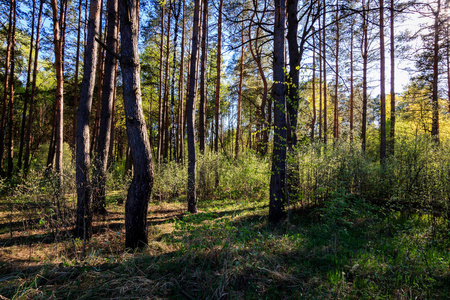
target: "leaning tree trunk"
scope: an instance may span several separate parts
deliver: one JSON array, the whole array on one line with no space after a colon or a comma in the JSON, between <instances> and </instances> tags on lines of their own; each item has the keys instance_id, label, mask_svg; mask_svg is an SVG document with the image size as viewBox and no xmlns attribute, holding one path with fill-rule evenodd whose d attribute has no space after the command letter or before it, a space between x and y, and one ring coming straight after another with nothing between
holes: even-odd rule
<instances>
[{"instance_id":1,"label":"leaning tree trunk","mask_svg":"<svg viewBox=\"0 0 450 300\"><path fill-rule=\"evenodd\" d=\"M196 181L196 160L195 137L194 127L195 125L195 101L197 60L199 39L199 28L200 0L194 0L194 11L193 32L191 53L188 96L186 105L187 131L188 155L188 176L187 189L188 211L191 213L197 213Z\"/></svg>"},{"instance_id":2,"label":"leaning tree trunk","mask_svg":"<svg viewBox=\"0 0 450 300\"><path fill-rule=\"evenodd\" d=\"M86 41L86 49L84 57L84 64L83 79L80 94L80 98L77 116L77 134L76 157L77 202L77 218L75 230L75 236L84 239L90 239L92 232L92 218L91 211L92 189L90 182L89 172L90 168L90 140L89 119L91 111L95 81L96 65L98 51L97 50L98 46L95 40L99 33L99 20L101 5L101 0L91 0L90 5L89 14L88 29Z\"/></svg>"},{"instance_id":3,"label":"leaning tree trunk","mask_svg":"<svg viewBox=\"0 0 450 300\"><path fill-rule=\"evenodd\" d=\"M115 77L115 71L116 59L113 54L108 51L105 58L105 70L103 79L102 102L100 125L98 138L96 158L94 159L93 182L93 213L106 214L106 194L105 196L106 177L111 131L111 124ZM116 37L118 29L118 0L108 0L107 5L108 17L107 48L116 53L118 44Z\"/></svg>"},{"instance_id":4,"label":"leaning tree trunk","mask_svg":"<svg viewBox=\"0 0 450 300\"><path fill-rule=\"evenodd\" d=\"M285 58L284 54L285 50L285 44L284 40L285 32L285 0L275 0L274 50L273 67L273 77L274 81L273 88L274 112L274 131L273 148L270 187L269 220L275 223L279 221L284 217L285 213L286 196L285 189L286 161L286 140L285 87L285 76L284 72Z\"/></svg>"},{"instance_id":5,"label":"leaning tree trunk","mask_svg":"<svg viewBox=\"0 0 450 300\"><path fill-rule=\"evenodd\" d=\"M147 229L147 217L148 203L150 199L153 182L153 165L151 153L151 149L143 113L140 83L140 64L138 48L139 22L139 0L119 0L120 13L121 53L121 58L120 62L122 71L123 81L123 93L128 139L131 151L134 172L132 181L129 188L125 210L125 217L126 237L125 246L128 248L144 247L148 242Z\"/></svg>"}]
</instances>

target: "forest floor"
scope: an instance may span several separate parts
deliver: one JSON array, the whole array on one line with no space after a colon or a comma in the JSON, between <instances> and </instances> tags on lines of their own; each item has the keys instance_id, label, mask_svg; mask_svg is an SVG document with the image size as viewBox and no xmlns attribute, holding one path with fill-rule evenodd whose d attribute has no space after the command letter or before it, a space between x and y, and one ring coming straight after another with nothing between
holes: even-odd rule
<instances>
[{"instance_id":1,"label":"forest floor","mask_svg":"<svg viewBox=\"0 0 450 300\"><path fill-rule=\"evenodd\" d=\"M31 298L102 299L120 298L177 299L368 299L386 298L397 299L450 299L450 244L447 231L440 220L424 215L384 211L352 196L338 196L319 207L298 205L290 211L288 219L275 227L267 222L268 208L267 203L244 200L221 200L199 201L199 214L189 215L183 202L150 203L148 218L149 230L149 246L133 253L125 250L124 205L116 203L117 197L111 194L107 217L94 218L92 240L87 243L71 238L69 225L73 220L73 210L57 219L49 217L56 208L29 203L17 208L6 198L0 199L0 299L10 298L23 299ZM73 197L65 204L73 207Z\"/></svg>"}]
</instances>

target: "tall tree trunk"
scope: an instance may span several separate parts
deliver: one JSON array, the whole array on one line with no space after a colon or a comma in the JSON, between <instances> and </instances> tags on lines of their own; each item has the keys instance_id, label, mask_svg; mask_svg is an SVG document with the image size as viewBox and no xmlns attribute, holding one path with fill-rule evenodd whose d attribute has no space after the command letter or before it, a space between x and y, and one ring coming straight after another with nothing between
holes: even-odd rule
<instances>
[{"instance_id":1,"label":"tall tree trunk","mask_svg":"<svg viewBox=\"0 0 450 300\"><path fill-rule=\"evenodd\" d=\"M312 142L314 139L315 132L316 114L316 77L315 73L316 69L316 56L315 50L316 52L315 43L315 31L313 27L312 37L313 49L313 64L312 85L312 96L313 112L313 116L311 124L311 133L310 138Z\"/></svg>"},{"instance_id":2,"label":"tall tree trunk","mask_svg":"<svg viewBox=\"0 0 450 300\"><path fill-rule=\"evenodd\" d=\"M170 141L169 132L169 117L168 113L169 109L169 85L170 69L169 65L170 57L170 41L171 19L171 9L169 9L168 14L167 36L166 43L166 50L165 73L164 95L163 104L163 126L164 130L163 139L163 159L166 163L169 158L169 139Z\"/></svg>"},{"instance_id":3,"label":"tall tree trunk","mask_svg":"<svg viewBox=\"0 0 450 300\"><path fill-rule=\"evenodd\" d=\"M82 0L79 0L78 20L77 31L77 41L76 62L75 68L74 89L74 105L73 126L73 146L75 150L76 144L76 127L77 115L76 111L78 104L78 92L79 70L79 62L81 43L81 22L82 4Z\"/></svg>"},{"instance_id":4,"label":"tall tree trunk","mask_svg":"<svg viewBox=\"0 0 450 300\"><path fill-rule=\"evenodd\" d=\"M177 135L179 138L178 144L179 154L179 162L183 163L184 159L184 123L185 117L183 106L184 108L184 68L185 46L185 1L183 0L182 3L183 7L182 22L182 35L181 50L180 65L179 88L178 112L178 118Z\"/></svg>"},{"instance_id":5,"label":"tall tree trunk","mask_svg":"<svg viewBox=\"0 0 450 300\"><path fill-rule=\"evenodd\" d=\"M78 197L77 202L77 218L75 230L75 236L84 239L90 239L92 232L92 215L91 210L92 190L89 173L90 171L90 137L89 122L92 105L93 95L95 83L96 64L98 52L98 45L94 38L99 37L99 23L101 4L101 0L90 0L89 16L86 43L86 49L84 57L83 79L80 94L80 98L77 117L77 135L76 158L76 170L77 192Z\"/></svg>"},{"instance_id":6,"label":"tall tree trunk","mask_svg":"<svg viewBox=\"0 0 450 300\"><path fill-rule=\"evenodd\" d=\"M14 103L14 85L15 63L15 45L16 41L15 36L16 30L17 12L16 8L17 4L15 0L12 0L13 10L12 34L11 41L11 63L9 91L9 101L8 110L9 108L8 117L9 121L8 132L8 147L7 145L8 153L8 160L7 177L11 178L13 170L13 138L14 138L13 134L14 130L13 115L14 111L13 107Z\"/></svg>"},{"instance_id":7,"label":"tall tree trunk","mask_svg":"<svg viewBox=\"0 0 450 300\"><path fill-rule=\"evenodd\" d=\"M32 129L34 109L36 90L37 73L39 53L39 48L41 25L41 21L43 9L44 0L41 0L40 2L38 19L36 33L35 54L34 59L33 76L32 83L30 104L28 116L28 120L26 133L25 138L25 148L24 167L24 171L26 175L29 169L30 157L31 127Z\"/></svg>"},{"instance_id":8,"label":"tall tree trunk","mask_svg":"<svg viewBox=\"0 0 450 300\"><path fill-rule=\"evenodd\" d=\"M334 142L336 142L339 137L339 101L338 97L339 83L339 42L340 38L339 17L339 0L337 0L336 5L336 47L335 51L336 55L335 60L335 84L334 107L334 135L333 133Z\"/></svg>"},{"instance_id":9,"label":"tall tree trunk","mask_svg":"<svg viewBox=\"0 0 450 300\"><path fill-rule=\"evenodd\" d=\"M440 15L441 1L437 0L437 9L434 13L435 20L434 21L434 38L433 61L433 71L432 94L432 123L431 134L435 142L439 142L439 115L438 92L438 76L439 68L438 70L439 54L439 36L440 24L439 26L440 19Z\"/></svg>"},{"instance_id":10,"label":"tall tree trunk","mask_svg":"<svg viewBox=\"0 0 450 300\"><path fill-rule=\"evenodd\" d=\"M255 43L249 42L249 46L252 57L256 64L263 83L263 92L261 104L259 111L260 111L260 118L259 122L260 126L258 129L261 133L261 137L259 141L258 140L257 150L262 156L266 154L268 146L268 142L270 121L267 120L267 116L266 112L267 106L268 85L267 81L261 62L261 54L258 48L258 43L260 28L260 26L256 26L256 35L253 39ZM267 10L267 1L264 1L264 7L262 10L262 14L261 18L264 18L265 13ZM253 24L253 21L251 21L249 29L249 40L252 41L251 32L251 28ZM255 19L257 9L255 9L251 20ZM255 8L259 7L258 6L258 1L255 2Z\"/></svg>"},{"instance_id":11,"label":"tall tree trunk","mask_svg":"<svg viewBox=\"0 0 450 300\"><path fill-rule=\"evenodd\" d=\"M219 153L219 127L220 105L220 98L221 76L221 72L222 38L222 18L223 4L223 0L220 0L219 4L218 17L218 37L217 50L216 73L216 78L215 101L215 122L214 133L214 150L217 156ZM219 180L218 165L216 165L215 176L215 187L217 188L219 185Z\"/></svg>"},{"instance_id":12,"label":"tall tree trunk","mask_svg":"<svg viewBox=\"0 0 450 300\"><path fill-rule=\"evenodd\" d=\"M198 52L199 34L200 0L194 0L194 12L193 31L190 66L189 87L187 103L187 109L186 113L187 117L187 126L188 160L188 176L187 189L188 211L191 213L197 213L196 183L196 160L195 137L194 127L195 125L195 101L196 79L197 58Z\"/></svg>"},{"instance_id":13,"label":"tall tree trunk","mask_svg":"<svg viewBox=\"0 0 450 300\"><path fill-rule=\"evenodd\" d=\"M23 162L23 153L24 149L25 131L26 123L30 89L31 71L32 67L33 53L34 33L35 25L35 17L36 5L35 0L33 0L32 5L33 6L32 11L32 20L31 22L32 26L32 30L30 40L30 48L28 62L27 75L25 92L24 99L24 104L23 109L21 126L20 133L19 149L18 164L18 171L22 170Z\"/></svg>"},{"instance_id":14,"label":"tall tree trunk","mask_svg":"<svg viewBox=\"0 0 450 300\"><path fill-rule=\"evenodd\" d=\"M366 139L367 117L367 97L368 99L367 90L367 80L368 58L368 13L369 9L368 5L366 6L365 0L362 0L363 12L363 27L362 25L363 33L363 44L362 48L363 68L363 97L362 118L361 141L362 152L365 153L366 149Z\"/></svg>"},{"instance_id":15,"label":"tall tree trunk","mask_svg":"<svg viewBox=\"0 0 450 300\"><path fill-rule=\"evenodd\" d=\"M380 161L384 163L386 156L386 110L385 97L386 99L385 90L385 52L384 29L384 0L380 0L380 20L379 18L380 24Z\"/></svg>"},{"instance_id":16,"label":"tall tree trunk","mask_svg":"<svg viewBox=\"0 0 450 300\"><path fill-rule=\"evenodd\" d=\"M286 102L287 108L287 139L288 147L290 148L296 145L297 141L296 131L297 125L297 118L299 99L299 75L300 55L297 34L298 36L298 23L299 23L297 15L298 9L298 0L287 0L287 15L288 29L287 36L289 51L289 76L292 83L289 87L289 97Z\"/></svg>"},{"instance_id":17,"label":"tall tree trunk","mask_svg":"<svg viewBox=\"0 0 450 300\"><path fill-rule=\"evenodd\" d=\"M206 75L207 53L208 24L208 0L203 0L203 7L202 14L203 12L202 23L202 35L201 48L200 71L200 92L199 115L199 126L198 130L199 140L199 149L201 154L204 154L205 148L205 143L206 109L207 102L206 87ZM202 178L200 178L200 182L203 182Z\"/></svg>"},{"instance_id":18,"label":"tall tree trunk","mask_svg":"<svg viewBox=\"0 0 450 300\"><path fill-rule=\"evenodd\" d=\"M176 126L175 119L175 83L176 61L177 40L178 38L178 21L180 13L181 5L181 0L178 0L178 4L171 3L171 10L173 11L175 23L174 26L174 41L173 60L172 71L171 94L171 122L172 124L171 131L173 155L173 161L177 162L177 156L178 152L176 140L176 135L175 130Z\"/></svg>"},{"instance_id":19,"label":"tall tree trunk","mask_svg":"<svg viewBox=\"0 0 450 300\"><path fill-rule=\"evenodd\" d=\"M353 140L354 120L354 80L353 59L353 52L354 32L353 33L354 24L352 20L351 22L351 26L350 30L351 34L350 45L350 141L352 144Z\"/></svg>"},{"instance_id":20,"label":"tall tree trunk","mask_svg":"<svg viewBox=\"0 0 450 300\"><path fill-rule=\"evenodd\" d=\"M389 151L390 155L394 155L395 149L395 111L396 107L395 98L395 46L394 15L394 0L391 0L390 3L390 60L391 74L390 89L391 107L390 116L391 114L390 121L390 136Z\"/></svg>"},{"instance_id":21,"label":"tall tree trunk","mask_svg":"<svg viewBox=\"0 0 450 300\"><path fill-rule=\"evenodd\" d=\"M97 84L96 105L94 121L94 125L93 127L90 148L90 154L93 158L94 149L97 144L99 133L100 116L102 99L102 91L104 72L104 49L100 46L98 50L99 52L99 58L97 62L98 63L97 70ZM103 0L101 0L101 8L99 22L100 22L99 27L99 35L98 39L104 42L103 33Z\"/></svg>"},{"instance_id":22,"label":"tall tree trunk","mask_svg":"<svg viewBox=\"0 0 450 300\"><path fill-rule=\"evenodd\" d=\"M238 95L237 116L236 140L235 145L235 157L237 160L239 156L239 152L241 133L241 116L242 104L243 82L243 71L244 49L244 28L242 28L241 31L241 47L240 68L239 78Z\"/></svg>"},{"instance_id":23,"label":"tall tree trunk","mask_svg":"<svg viewBox=\"0 0 450 300\"><path fill-rule=\"evenodd\" d=\"M165 8L165 4L162 4L161 19L161 27L160 44L159 77L159 94L158 92L159 99L158 122L158 133L157 162L160 163L161 159L163 144L163 137L164 133L163 128L163 98L162 94L163 76L163 67L164 41L163 43L164 37L164 26Z\"/></svg>"},{"instance_id":24,"label":"tall tree trunk","mask_svg":"<svg viewBox=\"0 0 450 300\"><path fill-rule=\"evenodd\" d=\"M56 90L55 106L56 114L55 139L56 149L55 170L58 175L58 190L61 190L63 166L63 125L64 127L63 118L63 86L64 82L63 73L62 48L62 42L60 36L60 26L58 18L58 8L56 0L52 0L51 2L53 14L54 36L55 65L56 73L56 81L57 85Z\"/></svg>"},{"instance_id":25,"label":"tall tree trunk","mask_svg":"<svg viewBox=\"0 0 450 300\"><path fill-rule=\"evenodd\" d=\"M10 5L9 20L7 38L7 45L5 63L5 70L3 96L2 109L0 129L0 173L3 173L3 157L5 142L5 129L7 105L8 100L9 82L9 74L11 54L11 50L12 40L11 36L12 32L13 15L14 7L14 1L10 1Z\"/></svg>"},{"instance_id":26,"label":"tall tree trunk","mask_svg":"<svg viewBox=\"0 0 450 300\"><path fill-rule=\"evenodd\" d=\"M318 46L319 60L319 114L318 118L319 124L319 141L323 142L322 141L322 106L323 98L322 100L323 95L322 90L322 80L323 82L322 75L322 71L323 73L322 66L322 31L323 31L320 18L318 18L319 25L318 26L318 38L319 42ZM319 12L321 9L321 3L319 3L319 8L320 6Z\"/></svg>"},{"instance_id":27,"label":"tall tree trunk","mask_svg":"<svg viewBox=\"0 0 450 300\"><path fill-rule=\"evenodd\" d=\"M274 43L273 72L273 77L274 81L273 88L274 110L274 131L273 148L271 172L270 187L269 220L275 223L281 220L285 214L286 195L285 191L286 159L286 118L285 109L286 105L285 94L285 76L284 72L285 58L284 54L285 50L285 27L286 9L285 0L274 0L275 6Z\"/></svg>"},{"instance_id":28,"label":"tall tree trunk","mask_svg":"<svg viewBox=\"0 0 450 300\"><path fill-rule=\"evenodd\" d=\"M128 191L125 213L126 240L125 247L133 248L145 246L148 242L147 229L147 217L148 203L150 199L153 182L153 165L150 145L143 113L141 96L140 81L140 64L138 48L139 20L139 0L120 0L120 9L121 51L121 65L123 77L123 94L128 138L132 155L134 172L132 181Z\"/></svg>"},{"instance_id":29,"label":"tall tree trunk","mask_svg":"<svg viewBox=\"0 0 450 300\"><path fill-rule=\"evenodd\" d=\"M324 95L323 100L323 126L324 140L325 146L327 143L327 139L328 135L327 130L327 79L327 72L326 51L326 0L323 0L324 7L323 10L322 23L323 30L322 34L322 38L323 44L322 42L323 50L323 91Z\"/></svg>"},{"instance_id":30,"label":"tall tree trunk","mask_svg":"<svg viewBox=\"0 0 450 300\"><path fill-rule=\"evenodd\" d=\"M108 159L108 152L110 143L112 110L114 94L115 80L115 73L116 59L112 53L107 51L105 61L105 71L103 81L102 101L101 116L96 157L94 160L93 181L93 213L106 214L106 175ZM108 28L106 40L107 48L112 50L115 54L117 52L118 42L116 38L118 29L118 0L107 0L107 10Z\"/></svg>"}]
</instances>

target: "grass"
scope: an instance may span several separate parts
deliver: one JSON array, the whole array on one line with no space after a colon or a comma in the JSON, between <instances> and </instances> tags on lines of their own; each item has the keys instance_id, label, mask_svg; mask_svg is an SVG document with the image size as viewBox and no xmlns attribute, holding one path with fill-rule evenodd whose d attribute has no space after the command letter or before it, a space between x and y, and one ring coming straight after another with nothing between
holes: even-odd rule
<instances>
[{"instance_id":1,"label":"grass","mask_svg":"<svg viewBox=\"0 0 450 300\"><path fill-rule=\"evenodd\" d=\"M443 221L424 214L408 214L392 211L384 211L354 196L336 192L326 204L319 207L304 206L290 212L288 220L276 226L267 223L268 207L265 201L245 199L231 199L203 201L199 203L200 214L192 215L187 213L183 202L165 202L151 203L148 217L149 227L149 247L137 252L124 251L124 208L114 201L115 194L110 196L108 217L94 219L94 235L82 257L83 241L73 239L63 230L50 232L48 223L39 225L38 221L23 222L28 215L23 211L10 217L6 205L2 205L0 232L0 296L17 299L38 298L103 299L108 298L193 299L442 299L450 298L450 245Z\"/></svg>"}]
</instances>

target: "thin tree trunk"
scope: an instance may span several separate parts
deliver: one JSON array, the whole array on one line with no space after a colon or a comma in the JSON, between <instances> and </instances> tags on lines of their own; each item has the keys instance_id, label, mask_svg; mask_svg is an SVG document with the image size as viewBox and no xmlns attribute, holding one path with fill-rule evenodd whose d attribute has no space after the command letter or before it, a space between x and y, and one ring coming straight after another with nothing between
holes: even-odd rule
<instances>
[{"instance_id":1,"label":"thin tree trunk","mask_svg":"<svg viewBox=\"0 0 450 300\"><path fill-rule=\"evenodd\" d=\"M165 10L165 6L166 5L162 4L161 20L161 24L160 47L160 56L159 67L160 65L159 74L159 94L158 92L159 99L158 122L158 139L157 158L157 162L160 163L161 159L163 143L163 98L162 94L163 70L163 60L164 48L163 44L164 36L164 24Z\"/></svg>"},{"instance_id":2,"label":"thin tree trunk","mask_svg":"<svg viewBox=\"0 0 450 300\"><path fill-rule=\"evenodd\" d=\"M90 137L89 122L92 105L93 95L95 83L96 64L98 52L98 45L94 38L99 37L99 23L101 4L101 0L91 0L90 4L88 26L86 41L86 49L84 57L83 79L80 94L80 98L77 117L77 135L76 158L76 170L77 192L78 197L77 202L77 218L75 230L75 236L79 238L90 239L92 232L92 215L91 211L92 189L90 182Z\"/></svg>"},{"instance_id":3,"label":"thin tree trunk","mask_svg":"<svg viewBox=\"0 0 450 300\"><path fill-rule=\"evenodd\" d=\"M184 116L184 96L185 98L184 91L184 68L185 46L185 1L183 0L182 3L183 7L182 24L182 35L181 50L180 65L179 88L178 112L177 138L179 137L178 145L179 153L179 162L183 164L184 158Z\"/></svg>"},{"instance_id":4,"label":"thin tree trunk","mask_svg":"<svg viewBox=\"0 0 450 300\"><path fill-rule=\"evenodd\" d=\"M385 57L384 24L384 0L380 0L380 61L380 161L384 163L386 156L386 106L385 101L386 103L385 86Z\"/></svg>"},{"instance_id":5,"label":"thin tree trunk","mask_svg":"<svg viewBox=\"0 0 450 300\"><path fill-rule=\"evenodd\" d=\"M312 92L313 116L311 124L311 131L310 138L312 142L314 139L315 133L316 113L316 72L315 74L316 68L316 56L315 50L316 52L315 43L315 30L313 27L312 31L313 55L313 64L312 85Z\"/></svg>"},{"instance_id":6,"label":"thin tree trunk","mask_svg":"<svg viewBox=\"0 0 450 300\"><path fill-rule=\"evenodd\" d=\"M187 117L188 159L188 176L187 189L188 211L191 213L197 213L196 183L196 161L195 138L194 125L195 127L195 101L196 79L197 57L198 53L199 33L200 4L200 0L194 0L194 11L193 32L191 52L189 87L187 103L187 109L186 113Z\"/></svg>"},{"instance_id":7,"label":"thin tree trunk","mask_svg":"<svg viewBox=\"0 0 450 300\"><path fill-rule=\"evenodd\" d=\"M391 105L390 132L390 136L389 151L390 155L394 155L395 149L395 111L396 107L395 98L395 38L394 33L395 35L394 26L394 0L390 0L390 5L390 56L391 72L390 77L391 75L390 88Z\"/></svg>"},{"instance_id":8,"label":"thin tree trunk","mask_svg":"<svg viewBox=\"0 0 450 300\"><path fill-rule=\"evenodd\" d=\"M241 133L241 116L242 104L243 82L243 71L244 49L244 28L242 28L241 31L241 47L240 68L239 78L238 95L237 117L236 139L235 146L235 157L237 160L239 156L239 152Z\"/></svg>"},{"instance_id":9,"label":"thin tree trunk","mask_svg":"<svg viewBox=\"0 0 450 300\"><path fill-rule=\"evenodd\" d=\"M339 101L338 97L339 83L339 42L340 38L339 17L339 1L337 0L336 5L336 47L335 51L336 55L335 60L335 84L334 107L334 133L333 135L334 141L336 144L338 137L339 139Z\"/></svg>"},{"instance_id":10,"label":"thin tree trunk","mask_svg":"<svg viewBox=\"0 0 450 300\"><path fill-rule=\"evenodd\" d=\"M125 246L129 248L143 247L148 244L147 217L148 203L150 199L153 182L153 165L150 145L143 113L141 96L140 81L140 64L138 48L139 22L139 0L120 0L120 4L121 56L121 65L123 77L123 93L128 139L130 145L133 162L134 173L132 181L129 188L125 210L125 217L126 237Z\"/></svg>"},{"instance_id":11,"label":"thin tree trunk","mask_svg":"<svg viewBox=\"0 0 450 300\"><path fill-rule=\"evenodd\" d=\"M438 76L439 68L438 70L439 56L439 32L440 28L439 24L440 20L440 13L441 1L437 0L437 9L435 13L434 12L435 17L434 24L434 32L433 67L432 100L432 123L431 134L435 142L439 142L439 115L438 92Z\"/></svg>"},{"instance_id":12,"label":"thin tree trunk","mask_svg":"<svg viewBox=\"0 0 450 300\"><path fill-rule=\"evenodd\" d=\"M11 37L12 33L12 29L14 5L14 0L10 2L9 22L8 26L7 41L7 45L5 63L5 70L3 96L2 109L0 129L0 173L3 173L3 156L5 144L5 129L7 105L8 100L9 82L9 74L11 54L12 39Z\"/></svg>"},{"instance_id":13,"label":"thin tree trunk","mask_svg":"<svg viewBox=\"0 0 450 300\"><path fill-rule=\"evenodd\" d=\"M274 131L273 148L271 172L270 187L269 220L274 223L278 222L285 216L285 206L287 198L285 191L286 161L286 118L285 109L286 105L285 98L285 76L284 72L285 58L284 54L285 50L285 25L286 11L285 0L275 0L274 48L273 69L273 77L274 81L273 88L274 110Z\"/></svg>"},{"instance_id":14,"label":"thin tree trunk","mask_svg":"<svg viewBox=\"0 0 450 300\"><path fill-rule=\"evenodd\" d=\"M297 125L297 119L299 100L299 73L300 57L298 41L298 23L299 23L297 14L298 10L298 0L287 0L287 16L288 27L287 38L289 50L289 76L292 83L289 86L289 97L286 102L287 110L287 139L288 147L291 148L296 145L297 141L296 131Z\"/></svg>"},{"instance_id":15,"label":"thin tree trunk","mask_svg":"<svg viewBox=\"0 0 450 300\"><path fill-rule=\"evenodd\" d=\"M36 5L35 0L33 0L32 19L32 30L30 40L30 48L28 62L27 75L25 92L24 99L24 103L22 117L19 146L18 167L18 171L22 170L23 162L23 153L24 149L25 131L26 123L30 89L29 90L30 85L33 53L34 34L35 24L35 17Z\"/></svg>"},{"instance_id":16,"label":"thin tree trunk","mask_svg":"<svg viewBox=\"0 0 450 300\"><path fill-rule=\"evenodd\" d=\"M351 21L351 25L350 32L351 30L350 49L350 141L352 144L353 140L354 120L354 84L353 55L353 51L354 33L353 31L354 25L353 21Z\"/></svg>"},{"instance_id":17,"label":"thin tree trunk","mask_svg":"<svg viewBox=\"0 0 450 300\"><path fill-rule=\"evenodd\" d=\"M7 145L8 153L8 159L7 178L11 178L13 170L13 138L14 138L13 134L14 130L13 115L14 111L13 107L14 103L14 85L15 63L15 46L16 40L15 36L16 32L17 10L16 8L17 4L15 0L12 0L13 10L14 8L13 15L12 31L11 44L11 63L9 91L9 104L8 106L9 110L8 114L9 124L8 129L9 127L8 136L8 147Z\"/></svg>"},{"instance_id":18,"label":"thin tree trunk","mask_svg":"<svg viewBox=\"0 0 450 300\"><path fill-rule=\"evenodd\" d=\"M327 76L326 47L326 0L323 0L324 5L323 18L323 25L322 23L323 29L322 39L323 43L322 42L323 50L323 91L324 95L323 102L323 122L324 140L325 146L327 143L327 118Z\"/></svg>"},{"instance_id":19,"label":"thin tree trunk","mask_svg":"<svg viewBox=\"0 0 450 300\"><path fill-rule=\"evenodd\" d=\"M77 33L77 41L76 62L75 69L74 90L74 105L73 126L73 146L75 150L76 144L76 126L77 116L76 111L78 104L78 92L79 70L80 51L81 45L81 22L82 4L82 0L79 0L79 10Z\"/></svg>"},{"instance_id":20,"label":"thin tree trunk","mask_svg":"<svg viewBox=\"0 0 450 300\"><path fill-rule=\"evenodd\" d=\"M207 53L208 24L208 0L203 0L203 7L202 14L203 12L202 23L202 35L201 48L200 71L200 92L199 115L199 126L198 130L199 140L199 149L201 154L204 154L205 148L205 137L206 115L206 75ZM203 182L202 177L199 182Z\"/></svg>"},{"instance_id":21,"label":"thin tree trunk","mask_svg":"<svg viewBox=\"0 0 450 300\"><path fill-rule=\"evenodd\" d=\"M363 67L363 98L362 119L361 142L362 152L365 153L366 149L366 139L367 117L367 76L368 54L368 11L369 7L365 5L365 0L362 0L363 12L363 45L362 49Z\"/></svg>"},{"instance_id":22,"label":"thin tree trunk","mask_svg":"<svg viewBox=\"0 0 450 300\"><path fill-rule=\"evenodd\" d=\"M177 162L177 156L178 152L176 140L176 135L175 130L176 126L175 119L175 83L176 61L177 40L178 38L178 22L181 6L181 0L178 0L178 4L173 3L172 12L173 10L175 22L174 27L174 43L172 72L171 93L171 121L172 125L171 130L172 143L173 155L173 161ZM170 5L172 6L172 2Z\"/></svg>"},{"instance_id":23,"label":"thin tree trunk","mask_svg":"<svg viewBox=\"0 0 450 300\"><path fill-rule=\"evenodd\" d=\"M322 90L322 80L323 82L322 75L322 71L323 73L322 66L322 33L321 20L322 19L318 18L319 26L318 24L319 33L318 31L319 36L318 37L319 43L318 47L319 57L319 112L318 116L319 126L319 141L323 142L322 141L322 95L323 97Z\"/></svg>"},{"instance_id":24,"label":"thin tree trunk","mask_svg":"<svg viewBox=\"0 0 450 300\"><path fill-rule=\"evenodd\" d=\"M97 86L96 105L94 121L94 126L92 132L92 140L90 146L90 154L93 158L94 149L97 144L99 133L100 116L102 100L102 91L104 72L104 56L105 50L100 46L98 50L99 52L99 58L97 62L98 63L97 70ZM103 0L101 0L101 7L100 16L99 23L100 21L99 30L99 35L98 39L104 42L103 33Z\"/></svg>"},{"instance_id":25,"label":"thin tree trunk","mask_svg":"<svg viewBox=\"0 0 450 300\"><path fill-rule=\"evenodd\" d=\"M37 73L39 53L39 48L41 25L41 21L43 9L44 0L41 0L40 3L38 20L36 32L36 38L35 51L33 72L33 76L32 83L30 104L28 116L28 120L27 129L25 137L25 148L24 167L24 171L26 175L29 169L30 157L31 130L33 122L34 109L36 90Z\"/></svg>"},{"instance_id":26,"label":"thin tree trunk","mask_svg":"<svg viewBox=\"0 0 450 300\"><path fill-rule=\"evenodd\" d=\"M215 113L214 150L217 156L219 153L219 127L220 105L220 98L221 76L221 70L222 32L222 18L223 4L223 0L220 0L219 4L218 17L218 39L217 50L216 73L216 79L215 102ZM217 188L219 185L219 177L218 166L216 163L215 178L215 187Z\"/></svg>"},{"instance_id":27,"label":"thin tree trunk","mask_svg":"<svg viewBox=\"0 0 450 300\"><path fill-rule=\"evenodd\" d=\"M163 104L163 124L164 129L163 140L163 159L166 163L169 158L169 139L170 141L169 132L169 112L168 114L169 106L169 86L170 68L169 64L170 56L170 41L171 19L171 9L169 9L168 14L167 36L166 43L166 50L165 73L164 95Z\"/></svg>"},{"instance_id":28,"label":"thin tree trunk","mask_svg":"<svg viewBox=\"0 0 450 300\"><path fill-rule=\"evenodd\" d=\"M111 124L115 82L115 73L116 59L112 53L107 52L105 59L105 71L103 80L102 103L101 116L96 157L94 160L93 181L93 213L106 214L106 178L109 149L111 133ZM107 0L108 21L107 41L107 48L112 50L115 54L117 51L118 42L116 39L118 28L118 0Z\"/></svg>"}]
</instances>

